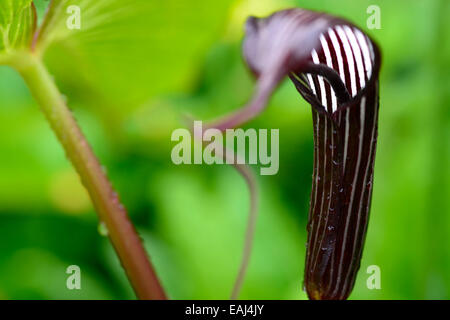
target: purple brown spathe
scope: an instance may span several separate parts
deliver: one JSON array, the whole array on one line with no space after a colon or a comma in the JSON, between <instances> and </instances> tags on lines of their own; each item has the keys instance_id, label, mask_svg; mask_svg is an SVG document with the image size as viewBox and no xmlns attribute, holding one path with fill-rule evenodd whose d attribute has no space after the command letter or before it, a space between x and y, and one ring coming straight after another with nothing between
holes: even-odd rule
<instances>
[{"instance_id":1,"label":"purple brown spathe","mask_svg":"<svg viewBox=\"0 0 450 320\"><path fill-rule=\"evenodd\" d=\"M258 79L257 87L253 98L247 106L210 126L223 130L240 125L260 113L265 107L273 91L284 77L289 76L299 92L311 105L314 130L314 167L308 226L308 240L304 283L310 299L346 299L352 290L359 267L366 233L372 193L374 164L377 136L379 101L378 78L381 61L379 48L364 32L348 21L322 13L299 9L290 9L277 12L266 18L249 17L246 24L246 35L243 45L244 57L251 70Z\"/></svg>"}]
</instances>

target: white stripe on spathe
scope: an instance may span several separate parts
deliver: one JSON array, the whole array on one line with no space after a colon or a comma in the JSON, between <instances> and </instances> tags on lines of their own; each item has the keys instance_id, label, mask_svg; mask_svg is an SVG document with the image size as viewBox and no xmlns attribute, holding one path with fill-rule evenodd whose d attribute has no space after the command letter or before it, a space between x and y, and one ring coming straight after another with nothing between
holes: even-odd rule
<instances>
[{"instance_id":1,"label":"white stripe on spathe","mask_svg":"<svg viewBox=\"0 0 450 320\"><path fill-rule=\"evenodd\" d=\"M351 48L347 38L344 31L341 26L336 26L336 30L340 38L343 45L347 60L347 64L349 71L350 75L351 87L351 95L352 97L356 95L357 91L356 86L356 76L354 66L354 60Z\"/></svg>"},{"instance_id":2,"label":"white stripe on spathe","mask_svg":"<svg viewBox=\"0 0 450 320\"><path fill-rule=\"evenodd\" d=\"M376 103L378 102L375 102L374 107L374 112L373 123L371 131L371 138L370 143L369 154L366 168L365 169L365 173L363 181L363 186L364 190L361 196L359 204L357 224L356 227L356 235L358 234L359 232L361 216L361 210L365 210L362 207L363 202L366 189L368 174L371 165L371 161L370 160L372 156L373 151L373 141L375 136L375 132L376 126L378 109ZM356 237L355 235L354 241L352 247L352 257L355 253L355 252L357 241L357 236ZM346 278L347 279L351 269L350 267ZM370 193L370 189L368 192Z\"/></svg>"},{"instance_id":3,"label":"white stripe on spathe","mask_svg":"<svg viewBox=\"0 0 450 320\"><path fill-rule=\"evenodd\" d=\"M326 60L327 66L333 69L333 64L331 54L329 49L328 44L323 34L320 34L320 39L325 56ZM331 108L332 112L336 111L337 107L337 100L336 96L332 87L330 85L331 95Z\"/></svg>"},{"instance_id":4,"label":"white stripe on spathe","mask_svg":"<svg viewBox=\"0 0 450 320\"><path fill-rule=\"evenodd\" d=\"M312 74L307 74L307 76L310 86L311 89L314 94L315 95L316 95L316 91L313 79L311 75Z\"/></svg>"},{"instance_id":5,"label":"white stripe on spathe","mask_svg":"<svg viewBox=\"0 0 450 320\"><path fill-rule=\"evenodd\" d=\"M366 98L364 95L361 99L360 110L360 131L359 136L358 155L355 169L353 173L354 175L351 192L350 200L348 210L346 216L346 222L344 231L342 249L341 254L339 260L339 266L337 274L341 274L342 270L342 262L344 255L346 244L348 230L349 226L350 218L353 207L353 202L356 188L356 184L361 160L361 156L363 145L362 145L364 138L364 124L366 104ZM335 293L338 289L341 278L338 278L334 292Z\"/></svg>"},{"instance_id":6,"label":"white stripe on spathe","mask_svg":"<svg viewBox=\"0 0 450 320\"><path fill-rule=\"evenodd\" d=\"M321 95L321 102L325 109L328 110L327 105L327 101L324 81L322 76L317 76L320 91ZM311 54L314 63L316 64L320 64L321 62L316 50L314 49ZM322 220L322 215L324 203L324 196L322 196L320 209L319 218L318 217L319 224L318 229L320 226L320 224ZM324 136L324 145L326 148L327 144L327 124L325 121L324 129L325 127ZM324 160L322 163L326 164L325 165L324 170L325 173L326 167L327 159L327 154L328 153L324 152ZM313 243L317 241L318 234L316 231L315 236ZM325 186L323 186L323 191L325 191ZM322 195L324 195L324 192L322 192ZM314 229L313 227L312 225L312 229Z\"/></svg>"},{"instance_id":7,"label":"white stripe on spathe","mask_svg":"<svg viewBox=\"0 0 450 320\"><path fill-rule=\"evenodd\" d=\"M318 187L319 179L320 165L321 161L319 159L321 155L319 145L317 147L317 155L314 160L315 162L315 169L314 176L315 182L314 199L311 204L311 208L312 212L313 213L317 202ZM320 117L318 112L315 112L316 124L315 130L317 139L319 138ZM307 73L307 77L310 84L310 86L314 94L316 94L316 91L312 75ZM311 231L313 226L314 221L312 218L313 214L312 213L310 217L312 220ZM314 142L318 144L320 143L318 140Z\"/></svg>"},{"instance_id":8,"label":"white stripe on spathe","mask_svg":"<svg viewBox=\"0 0 450 320\"><path fill-rule=\"evenodd\" d=\"M352 30L346 25L343 27L350 42L353 51L357 66L359 80L360 84L360 88L363 89L365 86L365 75L363 63L361 54L361 50L356 39L355 35L354 35Z\"/></svg>"},{"instance_id":9,"label":"white stripe on spathe","mask_svg":"<svg viewBox=\"0 0 450 320\"><path fill-rule=\"evenodd\" d=\"M321 102L322 104L325 108L327 111L327 102L325 88L324 80L322 76L317 76L319 83L320 90L321 94ZM313 61L316 64L320 64L320 60L318 55L315 49L311 53Z\"/></svg>"},{"instance_id":10,"label":"white stripe on spathe","mask_svg":"<svg viewBox=\"0 0 450 320\"><path fill-rule=\"evenodd\" d=\"M354 31L358 40L358 42L363 54L366 71L367 79L370 79L372 72L372 63L369 51L369 48L367 44L364 36L362 32L356 28L354 28Z\"/></svg>"},{"instance_id":11,"label":"white stripe on spathe","mask_svg":"<svg viewBox=\"0 0 450 320\"><path fill-rule=\"evenodd\" d=\"M356 95L356 83L354 65L354 61L352 51L347 38L341 26L336 26L336 31L337 31L343 45L347 60L348 72L349 70L351 85L351 96ZM343 169L345 173L346 162L348 149L349 124L349 110L346 110L345 139L344 144L343 165Z\"/></svg>"},{"instance_id":12,"label":"white stripe on spathe","mask_svg":"<svg viewBox=\"0 0 450 320\"><path fill-rule=\"evenodd\" d=\"M337 39L335 32L330 28L328 31L330 38L332 42L332 46L336 54L338 63L339 73L339 74L344 85L346 84L345 74L344 70L343 59L341 54L341 50L340 45Z\"/></svg>"}]
</instances>

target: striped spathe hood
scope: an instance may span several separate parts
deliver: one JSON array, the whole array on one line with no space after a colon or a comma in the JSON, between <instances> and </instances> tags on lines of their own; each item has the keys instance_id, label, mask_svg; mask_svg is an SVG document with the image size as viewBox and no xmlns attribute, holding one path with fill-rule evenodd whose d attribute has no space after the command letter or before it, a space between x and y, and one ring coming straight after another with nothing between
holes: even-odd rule
<instances>
[{"instance_id":1,"label":"striped spathe hood","mask_svg":"<svg viewBox=\"0 0 450 320\"><path fill-rule=\"evenodd\" d=\"M314 133L314 165L308 225L308 236L304 283L310 299L346 299L352 290L360 263L367 227L372 193L374 164L378 129L379 93L378 78L381 62L380 50L374 41L359 28L346 20L323 13L300 9L290 9L277 12L266 18L251 17L247 20L243 51L245 61L258 80L253 98L245 107L211 125L222 130L238 126L258 115L265 107L269 98L282 79L288 76L304 99L311 104Z\"/></svg>"},{"instance_id":2,"label":"striped spathe hood","mask_svg":"<svg viewBox=\"0 0 450 320\"><path fill-rule=\"evenodd\" d=\"M380 55L378 47L364 32L348 21L322 13L299 9L291 9L278 12L265 19L249 18L246 25L246 37L243 45L245 58L250 68L262 82L275 78L274 83L288 74L300 93L312 106L315 148L313 178L308 226L307 252L304 283L309 296L314 299L344 299L350 294L358 271L366 232L372 192L373 170L376 146L379 102L378 95L378 75L380 67Z\"/></svg>"}]
</instances>

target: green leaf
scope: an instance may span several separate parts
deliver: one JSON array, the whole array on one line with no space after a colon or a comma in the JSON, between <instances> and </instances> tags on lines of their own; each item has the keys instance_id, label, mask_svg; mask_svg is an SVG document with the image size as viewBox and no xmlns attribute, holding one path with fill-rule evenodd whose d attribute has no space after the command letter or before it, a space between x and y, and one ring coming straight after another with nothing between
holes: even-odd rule
<instances>
[{"instance_id":1,"label":"green leaf","mask_svg":"<svg viewBox=\"0 0 450 320\"><path fill-rule=\"evenodd\" d=\"M0 52L9 50L10 49L17 49L29 47L31 43L36 26L36 10L31 0L0 0Z\"/></svg>"},{"instance_id":2,"label":"green leaf","mask_svg":"<svg viewBox=\"0 0 450 320\"><path fill-rule=\"evenodd\" d=\"M231 8L233 0L193 0L188 2L176 0L155 1L143 0L124 1L120 0L101 1L95 0L53 0L40 29L35 49L44 55L46 63L51 72L67 92L93 93L83 102L98 106L107 105L109 109L117 106L116 110L126 110L147 102L152 96L178 91L186 91L192 83L192 78L207 51L223 30ZM66 24L71 15L67 10L70 5L77 5L80 9L81 22L80 29L69 29Z\"/></svg>"}]
</instances>

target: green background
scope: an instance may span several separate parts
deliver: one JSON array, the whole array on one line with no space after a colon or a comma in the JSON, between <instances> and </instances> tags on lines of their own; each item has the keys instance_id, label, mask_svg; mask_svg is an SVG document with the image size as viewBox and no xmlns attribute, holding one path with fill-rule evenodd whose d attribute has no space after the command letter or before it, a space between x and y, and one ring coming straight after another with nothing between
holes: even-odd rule
<instances>
[{"instance_id":1,"label":"green background","mask_svg":"<svg viewBox=\"0 0 450 320\"><path fill-rule=\"evenodd\" d=\"M170 159L172 130L183 127L182 115L191 114L197 119L213 119L242 105L250 98L254 83L241 58L241 43L245 18L249 15L265 16L277 10L294 6L324 11L347 18L363 28L379 43L383 54L378 148L376 161L372 210L361 267L351 299L450 299L450 77L450 2L443 0L375 0L371 1L291 0L170 0L110 1L115 7L100 6L83 12L85 1L80 1L82 12L81 31L72 31L68 38L54 43L46 52L45 61L127 208L142 237L170 297L176 299L225 299L229 297L240 261L248 204L248 193L242 178L228 166L174 165ZM21 78L9 67L0 67L0 299L128 299L134 296L108 240L99 234L97 217L79 180ZM276 176L258 176L261 194L261 210L256 232L254 251L241 296L247 299L306 299L302 289L307 219L313 159L312 121L310 108L289 81L284 81L273 97L267 110L247 127L280 129L280 170ZM82 290L66 289L66 268L73 264L81 266ZM381 30L366 30L367 8L371 3L381 7ZM381 290L368 290L366 268L377 264L381 270ZM48 1L35 1L41 19Z\"/></svg>"}]
</instances>

